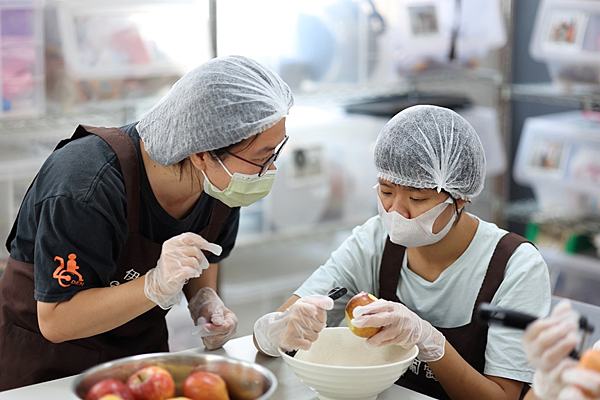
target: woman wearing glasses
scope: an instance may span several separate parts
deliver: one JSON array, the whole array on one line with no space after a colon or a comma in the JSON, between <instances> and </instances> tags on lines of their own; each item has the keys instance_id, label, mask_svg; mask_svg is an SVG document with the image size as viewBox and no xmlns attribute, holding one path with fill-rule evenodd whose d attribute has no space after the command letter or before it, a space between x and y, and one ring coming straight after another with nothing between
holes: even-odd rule
<instances>
[{"instance_id":1,"label":"woman wearing glasses","mask_svg":"<svg viewBox=\"0 0 600 400\"><path fill-rule=\"evenodd\" d=\"M206 347L212 350L221 346L236 332L237 318L223 303L215 291L219 263L233 248L238 229L239 207L250 204L269 194L276 170L274 163L286 141L285 119L293 100L289 87L271 71L246 57L232 56L210 60L182 77L162 100L136 123L118 128L99 128L79 126L71 138L61 142L43 165L25 197L7 242L10 258L0 283L0 391L75 374L101 362L135 354L168 351L165 313L186 295L191 316Z\"/></svg>"}]
</instances>

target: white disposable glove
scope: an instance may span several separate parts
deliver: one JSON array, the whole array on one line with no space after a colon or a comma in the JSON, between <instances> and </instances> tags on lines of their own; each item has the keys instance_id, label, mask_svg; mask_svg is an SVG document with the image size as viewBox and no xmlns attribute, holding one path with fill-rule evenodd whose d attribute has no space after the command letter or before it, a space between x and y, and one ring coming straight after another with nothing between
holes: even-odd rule
<instances>
[{"instance_id":1,"label":"white disposable glove","mask_svg":"<svg viewBox=\"0 0 600 400\"><path fill-rule=\"evenodd\" d=\"M275 312L267 314L257 320L254 326L254 336L259 347L264 353L275 357L279 357L278 348L288 351L300 349L307 351L318 337L318 333L325 327L327 318L326 311L333 308L334 302L331 298L321 295L312 295L300 299L283 312Z\"/></svg>"},{"instance_id":2,"label":"white disposable glove","mask_svg":"<svg viewBox=\"0 0 600 400\"><path fill-rule=\"evenodd\" d=\"M174 237L164 242L162 248L160 257L155 268L150 269L146 274L144 292L147 297L165 310L181 302L183 285L190 279L200 276L203 270L209 268L209 263L202 250L209 251L219 256L222 250L220 246L208 242L200 236L191 232L187 232Z\"/></svg>"},{"instance_id":3,"label":"white disposable glove","mask_svg":"<svg viewBox=\"0 0 600 400\"><path fill-rule=\"evenodd\" d=\"M237 331L238 319L236 315L226 307L221 299L213 289L208 287L205 287L200 289L187 305L191 316L196 326L191 334L201 337L204 344L207 349L212 350L222 347Z\"/></svg>"},{"instance_id":4,"label":"white disposable glove","mask_svg":"<svg viewBox=\"0 0 600 400\"><path fill-rule=\"evenodd\" d=\"M578 365L575 360L568 358L569 353L576 347L579 340L578 328L579 315L573 311L569 302L564 300L556 305L548 318L538 319L527 328L522 338L522 342L525 353L529 361L536 369L533 380L532 388L539 399L552 400L557 399L561 391L568 386L562 377L563 372Z\"/></svg>"},{"instance_id":5,"label":"white disposable glove","mask_svg":"<svg viewBox=\"0 0 600 400\"><path fill-rule=\"evenodd\" d=\"M562 378L565 383L569 385L561 391L558 398L561 400L600 400L600 372L581 368L577 369L572 368L567 370L562 374ZM600 351L600 340L594 344L593 348ZM583 393L582 389L585 389L587 393Z\"/></svg>"},{"instance_id":6,"label":"white disposable glove","mask_svg":"<svg viewBox=\"0 0 600 400\"><path fill-rule=\"evenodd\" d=\"M380 299L364 306L357 306L352 313L354 317L350 322L356 327L384 327L378 333L367 339L365 343L371 346L396 345L409 348L416 344L419 349L418 359L425 362L436 361L443 357L445 350L445 337L428 322L422 319L416 314L400 303Z\"/></svg>"}]
</instances>

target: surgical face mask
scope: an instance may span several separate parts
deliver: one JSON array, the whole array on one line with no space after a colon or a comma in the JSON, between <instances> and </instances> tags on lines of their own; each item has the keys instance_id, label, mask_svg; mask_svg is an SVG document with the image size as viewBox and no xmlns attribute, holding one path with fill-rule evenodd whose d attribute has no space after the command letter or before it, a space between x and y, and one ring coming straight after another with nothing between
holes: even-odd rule
<instances>
[{"instance_id":1,"label":"surgical face mask","mask_svg":"<svg viewBox=\"0 0 600 400\"><path fill-rule=\"evenodd\" d=\"M405 246L406 248L426 246L436 243L446 236L455 221L456 213L454 213L451 219L441 231L437 233L433 233L433 225L436 220L453 201L450 196L444 202L437 205L431 209L416 217L411 219L406 218L396 211L387 212L384 208L378 193L377 195L379 214L385 226L392 243Z\"/></svg>"},{"instance_id":2,"label":"surgical face mask","mask_svg":"<svg viewBox=\"0 0 600 400\"><path fill-rule=\"evenodd\" d=\"M276 170L269 170L263 176L259 177L258 174L249 175L236 172L232 175L219 158L217 159L226 172L230 175L231 179L227 187L221 191L209 181L204 171L201 171L204 176L204 191L212 197L219 200L229 207L234 207L247 206L259 200L269 194L275 178Z\"/></svg>"}]
</instances>

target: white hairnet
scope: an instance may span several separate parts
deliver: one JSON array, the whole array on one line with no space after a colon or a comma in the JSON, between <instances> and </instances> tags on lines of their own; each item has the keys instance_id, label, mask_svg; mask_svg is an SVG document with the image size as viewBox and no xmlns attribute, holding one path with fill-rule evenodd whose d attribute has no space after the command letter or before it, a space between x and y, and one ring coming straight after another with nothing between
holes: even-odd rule
<instances>
[{"instance_id":1,"label":"white hairnet","mask_svg":"<svg viewBox=\"0 0 600 400\"><path fill-rule=\"evenodd\" d=\"M405 109L393 117L384 127L378 137L374 152L374 162L380 178L399 185L420 188L427 188L447 191L454 198L470 200L478 195L482 191L484 184L486 165L483 147L477 134L470 124L462 117L450 109L428 105L419 105Z\"/></svg>"},{"instance_id":2,"label":"white hairnet","mask_svg":"<svg viewBox=\"0 0 600 400\"><path fill-rule=\"evenodd\" d=\"M147 152L153 160L165 166L172 165L195 153L223 148L262 132L273 126L287 115L289 108L294 104L290 88L280 77L266 67L251 59L240 56L228 56L213 59L192 70L175 83L170 91L146 114L139 121L137 129Z\"/></svg>"}]
</instances>

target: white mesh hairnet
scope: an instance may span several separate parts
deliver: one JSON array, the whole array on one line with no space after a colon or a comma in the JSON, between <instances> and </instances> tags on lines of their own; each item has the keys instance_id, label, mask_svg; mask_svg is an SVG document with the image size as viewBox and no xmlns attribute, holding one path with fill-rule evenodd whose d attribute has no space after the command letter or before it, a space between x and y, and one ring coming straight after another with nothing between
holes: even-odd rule
<instances>
[{"instance_id":1,"label":"white mesh hairnet","mask_svg":"<svg viewBox=\"0 0 600 400\"><path fill-rule=\"evenodd\" d=\"M428 105L420 105L408 108L395 115L384 127L378 137L374 152L374 160L379 178L404 186L419 188L427 188L447 191L454 198L470 200L478 195L483 190L486 166L484 151L477 133L465 119L450 109Z\"/></svg>"},{"instance_id":2,"label":"white mesh hairnet","mask_svg":"<svg viewBox=\"0 0 600 400\"><path fill-rule=\"evenodd\" d=\"M195 153L223 148L262 132L273 126L287 115L289 108L294 104L290 88L280 77L266 67L251 59L240 56L228 56L213 59L192 70L175 83L170 91L146 114L139 121L137 129L147 152L153 160L165 166L172 165Z\"/></svg>"}]
</instances>

